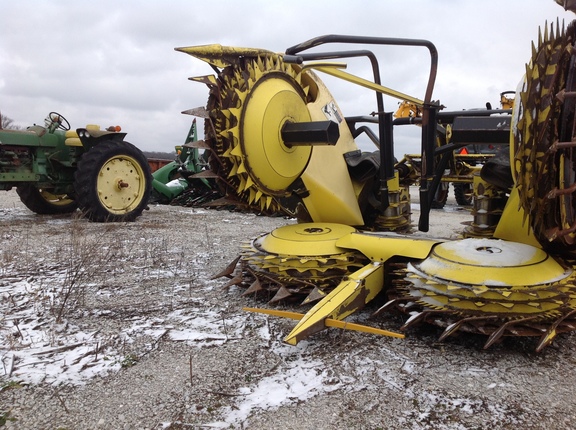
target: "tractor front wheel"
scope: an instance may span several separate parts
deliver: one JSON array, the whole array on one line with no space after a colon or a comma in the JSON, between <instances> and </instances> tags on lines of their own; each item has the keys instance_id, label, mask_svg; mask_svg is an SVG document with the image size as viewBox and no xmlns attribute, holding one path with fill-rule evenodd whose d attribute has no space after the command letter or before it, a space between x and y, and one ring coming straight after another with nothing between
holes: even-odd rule
<instances>
[{"instance_id":1,"label":"tractor front wheel","mask_svg":"<svg viewBox=\"0 0 576 430\"><path fill-rule=\"evenodd\" d=\"M37 214L46 215L66 214L74 212L78 207L77 202L66 194L55 194L47 190L39 188L32 184L24 184L17 186L16 190L23 204L29 209Z\"/></svg>"},{"instance_id":2,"label":"tractor front wheel","mask_svg":"<svg viewBox=\"0 0 576 430\"><path fill-rule=\"evenodd\" d=\"M152 177L148 161L140 150L130 143L122 141L105 141L96 145L83 155L78 164L75 176L75 188L79 206L84 215L93 222L115 222L134 221L147 206L152 186Z\"/></svg>"}]
</instances>

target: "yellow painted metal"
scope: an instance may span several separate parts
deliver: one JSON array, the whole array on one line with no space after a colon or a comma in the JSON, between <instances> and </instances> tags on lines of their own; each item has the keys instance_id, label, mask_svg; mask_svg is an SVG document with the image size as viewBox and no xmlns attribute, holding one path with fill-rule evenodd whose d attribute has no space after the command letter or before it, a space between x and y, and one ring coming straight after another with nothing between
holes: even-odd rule
<instances>
[{"instance_id":1,"label":"yellow painted metal","mask_svg":"<svg viewBox=\"0 0 576 430\"><path fill-rule=\"evenodd\" d=\"M564 86L563 78L553 85L565 62L557 60L569 51L573 38L559 37L567 42L549 43L547 34L526 69L525 89L518 93L522 109L515 104L511 129L518 137L510 146L513 173L516 183L492 239L467 239L449 242L425 238L356 232L353 227L365 224L357 201L363 185L351 179L343 155L358 149L344 118L329 92L312 71L317 71L404 101L399 116L418 116L423 101L343 71L342 63L310 63L304 66L283 63L282 56L265 50L223 47L219 45L177 49L200 58L217 67L235 66L219 74L218 80L199 79L229 102L217 113L218 139L226 140L222 157L232 159L228 178L239 178L237 192L254 200L274 200L266 192L278 197L300 177L307 195L299 192L314 223L281 228L253 242L243 261L251 273L260 272L262 280L287 285L326 279L353 252L361 257L356 266L333 278L338 285L305 315L294 312L251 310L301 320L284 341L293 344L332 324L344 326L342 319L361 308L382 290L384 283L384 267L393 271L392 296L399 307L406 299L426 316L429 311L439 311L439 325L446 323L484 333L492 332L492 341L506 331L523 334L541 330L545 320L555 320L541 342L548 343L556 334L556 325L572 313L576 299L576 273L548 255L535 237L543 243L554 235L547 223L560 218L558 236L569 234L572 196L560 197L559 203L542 191L545 185L567 191L564 183L569 182L568 159L561 153L552 164L553 150L538 144L542 136L553 136L558 117L553 91ZM304 152L283 145L279 132L286 121L304 122L324 120L335 120L340 126L340 139L335 147L315 147ZM402 200L397 200L386 215L403 219ZM475 207L476 214L499 215L501 206ZM411 260L407 267L384 263L397 255ZM388 183L392 195L401 196L402 190L397 182ZM551 216L541 208L559 205L559 217ZM491 189L477 195L494 199L498 197ZM531 327L522 327L525 317L536 323ZM511 99L501 98L503 108L512 106ZM488 225L477 215L477 227ZM561 330L573 329L571 320ZM493 225L481 233L492 234ZM544 181L553 176L560 180ZM573 235L566 238L573 245Z\"/></svg>"},{"instance_id":2,"label":"yellow painted metal","mask_svg":"<svg viewBox=\"0 0 576 430\"><path fill-rule=\"evenodd\" d=\"M100 170L96 183L99 202L112 214L124 214L132 210L139 205L144 197L144 192L146 185L146 176L137 160L131 157L124 155L112 157L105 162Z\"/></svg>"},{"instance_id":3,"label":"yellow painted metal","mask_svg":"<svg viewBox=\"0 0 576 430\"><path fill-rule=\"evenodd\" d=\"M446 242L436 245L427 259L417 263L411 263L408 267L413 267L416 273L420 272L432 278L470 286L507 287L511 288L517 286L526 287L557 282L569 276L572 272L562 266L541 249L524 244L492 239L481 239L472 238Z\"/></svg>"},{"instance_id":4,"label":"yellow painted metal","mask_svg":"<svg viewBox=\"0 0 576 430\"><path fill-rule=\"evenodd\" d=\"M356 271L344 280L330 293L309 311L305 315L284 340L288 343L294 345L303 339L326 328L325 320L329 318L337 320L341 320L362 308L382 290L384 282L384 269L380 262L373 262Z\"/></svg>"},{"instance_id":5,"label":"yellow painted metal","mask_svg":"<svg viewBox=\"0 0 576 430\"><path fill-rule=\"evenodd\" d=\"M174 48L176 51L183 52L195 57L214 66L222 68L230 65L237 64L241 57L255 57L263 55L272 54L272 52L264 49L223 46L219 44L210 44L206 45Z\"/></svg>"},{"instance_id":6,"label":"yellow painted metal","mask_svg":"<svg viewBox=\"0 0 576 430\"><path fill-rule=\"evenodd\" d=\"M40 194L44 200L48 201L51 205L60 206L66 206L73 203L75 201L66 194L54 194L48 191L41 189L39 189Z\"/></svg>"},{"instance_id":7,"label":"yellow painted metal","mask_svg":"<svg viewBox=\"0 0 576 430\"><path fill-rule=\"evenodd\" d=\"M270 282L273 278L286 286L290 293L298 293L306 290L307 298L303 301L317 301L341 281L344 276L357 270L367 264L368 260L358 251L339 248L334 244L338 239L356 230L351 227L337 224L323 223L304 223L281 227L271 232L254 239L250 244L243 247L242 260L250 269L251 274L265 282Z\"/></svg>"},{"instance_id":8,"label":"yellow painted metal","mask_svg":"<svg viewBox=\"0 0 576 430\"><path fill-rule=\"evenodd\" d=\"M313 70L314 69L318 70L320 68L344 69L348 68L347 67L347 63L341 62L314 62L312 63L303 64L302 69L304 71L309 69Z\"/></svg>"},{"instance_id":9,"label":"yellow painted metal","mask_svg":"<svg viewBox=\"0 0 576 430\"><path fill-rule=\"evenodd\" d=\"M541 248L541 245L534 235L532 228L528 222L528 218L526 213L521 204L517 187L513 187L503 212L502 216L499 221L493 236L494 238L521 243Z\"/></svg>"},{"instance_id":10,"label":"yellow painted metal","mask_svg":"<svg viewBox=\"0 0 576 430\"><path fill-rule=\"evenodd\" d=\"M342 321L330 318L324 320L326 327L340 328L345 330L349 330L368 333L403 339L405 336L404 334L359 324ZM250 312L259 313L286 318L297 320L301 320L305 315L305 314L293 312L259 308L244 307L243 310Z\"/></svg>"},{"instance_id":11,"label":"yellow painted metal","mask_svg":"<svg viewBox=\"0 0 576 430\"><path fill-rule=\"evenodd\" d=\"M433 246L441 242L439 239L404 237L391 233L364 233L354 233L344 236L336 242L336 246L342 248L358 250L372 261L379 262L384 262L395 256L407 257L417 259L423 259L428 256Z\"/></svg>"},{"instance_id":12,"label":"yellow painted metal","mask_svg":"<svg viewBox=\"0 0 576 430\"><path fill-rule=\"evenodd\" d=\"M349 175L343 154L325 147L316 147L307 169L303 174L301 178L305 185L309 195L303 198L308 212L313 221L321 221L345 224L355 226L361 226L365 224L363 216L359 206L353 183ZM330 166L329 170L333 176L327 174L325 166Z\"/></svg>"},{"instance_id":13,"label":"yellow painted metal","mask_svg":"<svg viewBox=\"0 0 576 430\"><path fill-rule=\"evenodd\" d=\"M305 166L311 148L287 148L280 139L282 126L287 121L293 121L297 118L309 119L306 102L316 91L312 80L299 74L298 67L282 63L281 56L271 53L265 55L243 60L229 69L221 78L222 82L218 84L219 92L212 95L217 113L214 123L217 135L214 148L224 160L226 179L241 199L252 205L259 206L261 210L278 210L280 205L274 197L282 197L290 194L286 188L297 176ZM277 162L283 153L289 156L294 165ZM202 77L201 81L212 87L215 83ZM262 122L262 116L267 116L267 120ZM281 90L279 95L276 91L277 87ZM233 47L229 52L236 53ZM263 159L264 165L258 165ZM270 110L270 103L274 108Z\"/></svg>"},{"instance_id":14,"label":"yellow painted metal","mask_svg":"<svg viewBox=\"0 0 576 430\"><path fill-rule=\"evenodd\" d=\"M259 204L262 209L273 210L282 204L276 199L290 194L288 188L299 175L304 183L306 193L304 199L307 212L313 221L331 222L357 226L365 225L357 198L363 187L356 187L351 179L343 154L358 149L342 114L326 86L311 70L303 71L301 66L283 63L281 55L266 50L229 47L218 45L206 45L197 47L177 48L177 50L192 55L217 67L235 66L223 75L224 82L219 84L219 100L236 100L229 105L225 103L219 110L217 142L223 150L221 155L229 164L228 177L241 198L251 204ZM305 147L288 148L280 138L282 126L288 121L295 122L324 121L328 119L337 122L339 126L340 138L335 146ZM212 87L215 81L203 77L197 79Z\"/></svg>"},{"instance_id":15,"label":"yellow painted metal","mask_svg":"<svg viewBox=\"0 0 576 430\"><path fill-rule=\"evenodd\" d=\"M500 97L501 110L502 109L513 109L514 107L515 98L513 97L507 97L503 92Z\"/></svg>"},{"instance_id":16,"label":"yellow painted metal","mask_svg":"<svg viewBox=\"0 0 576 430\"><path fill-rule=\"evenodd\" d=\"M351 178L345 161L344 154L358 149L351 132L344 120L344 116L331 94L322 81L311 71L306 72L315 83L318 89L314 100L307 105L312 121L324 121L328 119L333 120L339 124L340 138L335 146L317 146L313 148L312 155L307 167L301 178L309 192L309 196L303 198L307 209L313 221L331 222L355 226L364 226L363 216L358 203L358 193L362 188L356 188Z\"/></svg>"},{"instance_id":17,"label":"yellow painted metal","mask_svg":"<svg viewBox=\"0 0 576 430\"><path fill-rule=\"evenodd\" d=\"M393 116L396 118L406 118L411 117L413 118L422 116L422 111L419 105L403 100L399 105ZM448 134L447 137L448 139Z\"/></svg>"},{"instance_id":18,"label":"yellow painted metal","mask_svg":"<svg viewBox=\"0 0 576 430\"><path fill-rule=\"evenodd\" d=\"M305 103L301 95L289 80L270 78L262 81L253 88L244 104L242 115L243 121L240 127L240 143L244 158L244 167L261 189L273 195L278 193L283 196L286 189L299 177L306 167L310 158L312 150L312 146L299 146L287 147L283 142L280 135L280 131L286 122L296 123L310 121L310 116Z\"/></svg>"},{"instance_id":19,"label":"yellow painted metal","mask_svg":"<svg viewBox=\"0 0 576 430\"><path fill-rule=\"evenodd\" d=\"M69 130L65 132L65 145L70 146L81 147L82 145L81 141L76 131L77 130Z\"/></svg>"},{"instance_id":20,"label":"yellow painted metal","mask_svg":"<svg viewBox=\"0 0 576 430\"><path fill-rule=\"evenodd\" d=\"M76 130L67 130L65 133L65 145L70 146L79 147L83 146ZM100 126L96 124L88 124L85 128L92 132L96 131L100 131Z\"/></svg>"},{"instance_id":21,"label":"yellow painted metal","mask_svg":"<svg viewBox=\"0 0 576 430\"><path fill-rule=\"evenodd\" d=\"M289 255L301 257L306 256L317 256L334 255L343 253L343 249L336 246L336 243L340 238L356 231L353 227L340 224L330 223L302 223L283 226L260 238L256 244L257 248L261 248L267 252L280 255Z\"/></svg>"},{"instance_id":22,"label":"yellow painted metal","mask_svg":"<svg viewBox=\"0 0 576 430\"><path fill-rule=\"evenodd\" d=\"M563 279L539 285L502 285L498 286L461 284L440 279L417 270L409 264L406 279L411 284L407 294L416 302L428 308L442 310L447 310L465 315L480 317L503 318L535 317L540 321L555 320L562 316L568 309L573 308L575 294L574 289L575 273L567 270L569 275ZM519 271L526 271L526 268L518 268Z\"/></svg>"},{"instance_id":23,"label":"yellow painted metal","mask_svg":"<svg viewBox=\"0 0 576 430\"><path fill-rule=\"evenodd\" d=\"M420 106L424 106L424 101L420 99L411 96L365 79L337 69L334 67L326 67L325 63L314 67L314 64L308 64L307 66L316 70L322 72L358 85L395 98L408 101Z\"/></svg>"}]
</instances>

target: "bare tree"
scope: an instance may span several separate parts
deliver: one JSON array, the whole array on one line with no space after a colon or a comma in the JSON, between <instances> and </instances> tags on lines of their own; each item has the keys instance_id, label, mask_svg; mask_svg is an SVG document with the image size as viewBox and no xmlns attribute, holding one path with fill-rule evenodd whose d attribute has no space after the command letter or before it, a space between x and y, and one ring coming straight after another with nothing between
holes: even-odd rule
<instances>
[{"instance_id":1,"label":"bare tree","mask_svg":"<svg viewBox=\"0 0 576 430\"><path fill-rule=\"evenodd\" d=\"M15 124L13 119L1 114L1 111L0 113L0 129L20 129L21 127Z\"/></svg>"}]
</instances>

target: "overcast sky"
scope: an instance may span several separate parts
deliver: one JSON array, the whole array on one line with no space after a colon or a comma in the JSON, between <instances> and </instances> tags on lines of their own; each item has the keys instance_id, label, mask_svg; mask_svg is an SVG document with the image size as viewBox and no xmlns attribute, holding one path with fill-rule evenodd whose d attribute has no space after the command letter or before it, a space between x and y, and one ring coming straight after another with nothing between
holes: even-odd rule
<instances>
[{"instance_id":1,"label":"overcast sky","mask_svg":"<svg viewBox=\"0 0 576 430\"><path fill-rule=\"evenodd\" d=\"M45 0L0 0L0 111L22 127L41 122L51 110L66 116L74 129L88 124L121 125L129 141L143 150L170 151L185 139L192 117L180 114L183 110L205 105L209 93L204 85L188 81L187 77L212 73L206 64L185 54L174 51L175 47L216 43L224 45L262 48L278 52L316 36L330 34L427 39L435 44L439 53L439 65L434 97L451 110L485 107L487 101L499 107L499 92L516 89L531 54L531 41L537 39L539 27L559 19L567 24L575 17L551 0L430 0L328 1L320 0L264 1L128 0ZM383 84L423 99L430 57L424 48L391 48L382 52L381 69ZM375 110L374 97L371 93L325 78L345 115L365 115ZM413 141L396 137L396 153L418 151ZM396 101L387 101L386 110L395 111Z\"/></svg>"}]
</instances>

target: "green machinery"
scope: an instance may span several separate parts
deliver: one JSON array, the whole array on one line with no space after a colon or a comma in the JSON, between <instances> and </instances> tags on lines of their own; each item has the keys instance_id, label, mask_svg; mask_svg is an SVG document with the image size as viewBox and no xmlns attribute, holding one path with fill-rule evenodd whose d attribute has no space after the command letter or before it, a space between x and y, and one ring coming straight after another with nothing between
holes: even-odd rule
<instances>
[{"instance_id":1,"label":"green machinery","mask_svg":"<svg viewBox=\"0 0 576 430\"><path fill-rule=\"evenodd\" d=\"M176 159L152 173L153 181L152 197L156 202L187 206L194 206L204 204L213 204L220 196L212 176L206 173L208 164L205 158L205 153L201 151L205 148L202 141L198 141L196 119L194 119L183 145L175 147L176 151Z\"/></svg>"},{"instance_id":2,"label":"green machinery","mask_svg":"<svg viewBox=\"0 0 576 430\"><path fill-rule=\"evenodd\" d=\"M24 130L0 130L0 190L11 190L14 186L22 202L32 211L39 214L59 214L72 213L79 208L82 214L92 221L100 222L113 221L134 221L147 206L151 190L152 179L148 162L140 150L124 139L126 133L120 132L120 127L113 127L103 130L93 125L71 131L69 122L61 115L50 111L43 126L33 125Z\"/></svg>"}]
</instances>

